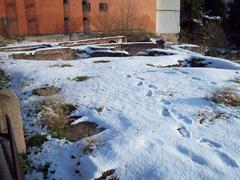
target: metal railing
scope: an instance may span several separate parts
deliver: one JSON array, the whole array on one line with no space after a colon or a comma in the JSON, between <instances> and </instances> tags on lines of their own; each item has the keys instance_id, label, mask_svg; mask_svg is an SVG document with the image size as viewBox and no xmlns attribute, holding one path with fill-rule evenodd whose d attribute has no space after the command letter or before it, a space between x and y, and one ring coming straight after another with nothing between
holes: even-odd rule
<instances>
[{"instance_id":1,"label":"metal railing","mask_svg":"<svg viewBox=\"0 0 240 180\"><path fill-rule=\"evenodd\" d=\"M21 167L17 149L15 140L10 121L10 119L6 114L5 119L7 129L7 133L0 133L0 179L3 180L24 180L24 174Z\"/></svg>"}]
</instances>

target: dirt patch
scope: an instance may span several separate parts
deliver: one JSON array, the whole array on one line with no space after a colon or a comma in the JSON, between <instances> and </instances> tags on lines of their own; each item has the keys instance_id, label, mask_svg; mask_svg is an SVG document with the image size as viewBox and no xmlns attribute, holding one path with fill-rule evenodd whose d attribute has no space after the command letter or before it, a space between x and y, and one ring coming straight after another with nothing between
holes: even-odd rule
<instances>
[{"instance_id":1,"label":"dirt patch","mask_svg":"<svg viewBox=\"0 0 240 180\"><path fill-rule=\"evenodd\" d=\"M42 102L40 102L41 109L40 110L38 113L41 118L41 122L44 127L46 124L51 135L55 138L59 138L59 139L67 137L65 135L65 126L71 121L70 114L74 111L76 110L76 106L73 105L68 103L64 103L60 100L49 100L47 99Z\"/></svg>"},{"instance_id":2,"label":"dirt patch","mask_svg":"<svg viewBox=\"0 0 240 180\"><path fill-rule=\"evenodd\" d=\"M49 100L51 101L44 101L42 105L43 107L40 113L42 124L47 126L50 133L54 138L65 138L70 141L76 141L99 133L105 130L105 128L100 127L96 124L97 123L84 121L77 124L71 125L72 122L77 119L81 118L81 116L74 116L70 115L77 109L77 107L71 104L59 102L60 101L53 101Z\"/></svg>"},{"instance_id":3,"label":"dirt patch","mask_svg":"<svg viewBox=\"0 0 240 180\"><path fill-rule=\"evenodd\" d=\"M34 53L28 54L23 53L19 54L12 54L12 57L15 59L19 59L36 60L56 60L60 59L65 60L73 60L77 58L78 57L75 52L75 51L69 48L61 48L57 49L52 49L44 50L40 50Z\"/></svg>"},{"instance_id":4,"label":"dirt patch","mask_svg":"<svg viewBox=\"0 0 240 180\"><path fill-rule=\"evenodd\" d=\"M94 61L94 63L108 63L112 61L109 60L97 60L99 61Z\"/></svg>"},{"instance_id":5,"label":"dirt patch","mask_svg":"<svg viewBox=\"0 0 240 180\"><path fill-rule=\"evenodd\" d=\"M164 68L177 67L181 67L180 63L176 63L178 64L168 65L164 66L160 65L146 64L146 66L160 68Z\"/></svg>"},{"instance_id":6,"label":"dirt patch","mask_svg":"<svg viewBox=\"0 0 240 180\"><path fill-rule=\"evenodd\" d=\"M43 87L32 90L32 94L34 95L41 96L49 96L58 94L61 90L61 88L59 88L52 86L48 86L50 87Z\"/></svg>"},{"instance_id":7,"label":"dirt patch","mask_svg":"<svg viewBox=\"0 0 240 180\"><path fill-rule=\"evenodd\" d=\"M96 123L90 122L84 121L86 122L81 122L75 125L69 125L65 126L65 134L67 139L71 141L77 141L77 140L92 136L101 132L105 130L104 128L99 127Z\"/></svg>"},{"instance_id":8,"label":"dirt patch","mask_svg":"<svg viewBox=\"0 0 240 180\"><path fill-rule=\"evenodd\" d=\"M71 80L79 82L86 81L92 77L86 76L78 76L72 79Z\"/></svg>"},{"instance_id":9,"label":"dirt patch","mask_svg":"<svg viewBox=\"0 0 240 180\"><path fill-rule=\"evenodd\" d=\"M112 169L108 170L102 173L102 174L99 178L95 178L95 180L102 180L109 179L116 180L120 179L116 176L114 176L114 174L116 170L115 169Z\"/></svg>"}]
</instances>

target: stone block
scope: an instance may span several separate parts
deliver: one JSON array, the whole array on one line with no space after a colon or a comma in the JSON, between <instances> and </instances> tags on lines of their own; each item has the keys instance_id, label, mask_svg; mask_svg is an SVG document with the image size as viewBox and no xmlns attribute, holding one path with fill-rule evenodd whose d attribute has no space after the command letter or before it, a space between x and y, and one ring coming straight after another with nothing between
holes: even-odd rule
<instances>
[{"instance_id":1,"label":"stone block","mask_svg":"<svg viewBox=\"0 0 240 180\"><path fill-rule=\"evenodd\" d=\"M19 153L25 153L26 151L26 147L25 143L23 125L20 110L20 106L18 98L13 90L8 90L10 89L6 90L1 90L0 93L0 132L4 133L8 132L7 131L5 120L5 115L7 114L9 117L11 121L12 122L10 122L13 129L13 133L15 138L16 145Z\"/></svg>"}]
</instances>

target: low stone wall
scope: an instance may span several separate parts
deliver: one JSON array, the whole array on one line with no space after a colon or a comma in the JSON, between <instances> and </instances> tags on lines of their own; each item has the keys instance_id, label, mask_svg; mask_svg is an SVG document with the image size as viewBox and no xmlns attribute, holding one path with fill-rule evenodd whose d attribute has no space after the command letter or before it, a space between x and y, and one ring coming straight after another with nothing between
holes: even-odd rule
<instances>
[{"instance_id":1,"label":"low stone wall","mask_svg":"<svg viewBox=\"0 0 240 180\"><path fill-rule=\"evenodd\" d=\"M18 59L35 60L60 60L58 59L65 60L73 60L77 58L77 57L74 50L69 48L57 48L53 49L43 49L39 50L35 53L28 54L24 53L20 53L12 54L12 56L14 59Z\"/></svg>"},{"instance_id":2,"label":"low stone wall","mask_svg":"<svg viewBox=\"0 0 240 180\"><path fill-rule=\"evenodd\" d=\"M24 40L27 41L32 41L47 42L60 42L69 41L70 39L70 35L60 34L54 34L52 35L46 35L30 36L24 36Z\"/></svg>"},{"instance_id":3,"label":"low stone wall","mask_svg":"<svg viewBox=\"0 0 240 180\"><path fill-rule=\"evenodd\" d=\"M20 108L19 101L16 95L13 90L1 90L0 93L0 132L3 133L7 133L7 130L5 120L5 116L6 114L10 117L11 123L12 128L15 139L16 145L19 153L24 153L26 152L26 148L24 136L23 126L20 112Z\"/></svg>"}]
</instances>

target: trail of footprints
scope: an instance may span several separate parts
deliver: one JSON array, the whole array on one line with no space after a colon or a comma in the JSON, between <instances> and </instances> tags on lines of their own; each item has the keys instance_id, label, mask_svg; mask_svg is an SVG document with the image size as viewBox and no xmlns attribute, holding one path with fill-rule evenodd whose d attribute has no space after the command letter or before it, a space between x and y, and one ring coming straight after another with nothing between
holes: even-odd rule
<instances>
[{"instance_id":1,"label":"trail of footprints","mask_svg":"<svg viewBox=\"0 0 240 180\"><path fill-rule=\"evenodd\" d=\"M170 106L171 102L165 99L162 99L161 102L163 104L162 111L162 116L168 118L170 118L174 120L179 123L178 128L176 129L183 138L192 138L191 133L186 126L189 126L193 124L193 120L182 114L173 109L169 110L168 106ZM239 166L236 160L229 155L220 149L224 146L219 143L209 139L203 138L201 138L198 143L208 146L214 153L222 162L225 165L234 168L240 167ZM205 165L209 164L208 160L201 156L188 149L188 148L182 145L176 145L176 149L183 155L190 159L195 163L199 165ZM146 97L150 98L150 97L154 96L154 90L158 90L158 88L151 84L147 86L147 88ZM141 77L136 77L139 81L136 86L144 86L145 84L145 79ZM191 77L192 80L196 80L201 81L203 80L197 77ZM177 70L184 74L188 75L189 74L187 71L183 71ZM218 83L212 82L210 82L210 84L215 85Z\"/></svg>"},{"instance_id":2,"label":"trail of footprints","mask_svg":"<svg viewBox=\"0 0 240 180\"><path fill-rule=\"evenodd\" d=\"M235 168L239 167L237 161L229 155L220 149L224 146L221 144L212 140L204 138L201 138L199 142L200 143L205 145L209 147L222 162L225 165L230 167ZM183 138L191 138L191 132L182 124L189 125L194 124L192 120L186 116L174 110L170 110L165 106L163 108L163 115L172 117L175 121L180 121L180 125L178 129L177 129ZM208 161L199 155L196 154L192 151L188 149L188 148L181 145L177 145L176 147L179 152L184 155L191 159L194 162L200 165L204 165L208 164ZM170 102L163 100L163 103L166 105L170 105Z\"/></svg>"}]
</instances>

